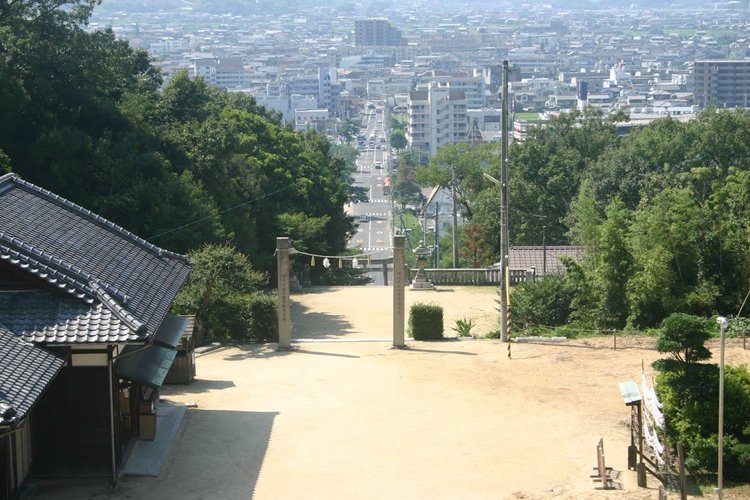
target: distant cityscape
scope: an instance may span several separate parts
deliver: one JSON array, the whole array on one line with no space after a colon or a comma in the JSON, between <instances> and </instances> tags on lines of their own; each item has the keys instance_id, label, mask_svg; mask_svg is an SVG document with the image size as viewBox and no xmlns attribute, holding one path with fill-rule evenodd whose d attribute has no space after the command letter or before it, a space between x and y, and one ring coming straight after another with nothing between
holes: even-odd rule
<instances>
[{"instance_id":1,"label":"distant cityscape","mask_svg":"<svg viewBox=\"0 0 750 500\"><path fill-rule=\"evenodd\" d=\"M260 1L248 6L193 2L136 2L109 0L94 11L88 30L110 28L134 47L147 50L167 82L181 69L225 91L251 93L259 104L279 112L283 120L299 130L314 128L329 134L340 122L362 116L366 102L379 101L407 117L407 138L410 149L432 155L444 144L469 141L488 142L500 140L501 61L508 60L513 68L508 91L512 104L514 138L523 141L529 125L559 113L590 105L601 110L605 116L618 110L629 114L631 120L620 124L623 132L667 115L686 121L708 106L723 108L747 107L750 90L750 11L746 2L724 2L686 8L689 3L652 2L650 9L620 2L572 2L564 8L560 3L515 5L508 2L457 2L437 7L431 2L393 2L357 3L279 2L287 7Z\"/></svg>"}]
</instances>

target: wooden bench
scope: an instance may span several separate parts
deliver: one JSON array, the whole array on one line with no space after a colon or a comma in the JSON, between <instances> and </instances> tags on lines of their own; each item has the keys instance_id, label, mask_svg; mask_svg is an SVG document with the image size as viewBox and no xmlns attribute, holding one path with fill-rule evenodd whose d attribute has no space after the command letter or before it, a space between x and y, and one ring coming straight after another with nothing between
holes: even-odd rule
<instances>
[{"instance_id":1,"label":"wooden bench","mask_svg":"<svg viewBox=\"0 0 750 500\"><path fill-rule=\"evenodd\" d=\"M590 476L596 482L601 482L602 484L601 489L614 489L614 481L611 475L612 468L605 465L605 457L603 443L603 438L601 438L597 446L597 466L593 468L597 473Z\"/></svg>"}]
</instances>

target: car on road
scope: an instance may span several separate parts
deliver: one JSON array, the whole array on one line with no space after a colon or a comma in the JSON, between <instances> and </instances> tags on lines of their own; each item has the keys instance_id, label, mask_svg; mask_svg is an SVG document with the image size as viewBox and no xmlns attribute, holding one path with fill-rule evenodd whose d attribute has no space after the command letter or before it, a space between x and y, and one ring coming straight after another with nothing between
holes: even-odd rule
<instances>
[{"instance_id":1,"label":"car on road","mask_svg":"<svg viewBox=\"0 0 750 500\"><path fill-rule=\"evenodd\" d=\"M359 215L358 219L360 223L361 222L368 222L369 220L369 216L365 214L361 214L363 215Z\"/></svg>"},{"instance_id":2,"label":"car on road","mask_svg":"<svg viewBox=\"0 0 750 500\"><path fill-rule=\"evenodd\" d=\"M378 161L377 161L374 163L375 169L382 169L382 163Z\"/></svg>"}]
</instances>

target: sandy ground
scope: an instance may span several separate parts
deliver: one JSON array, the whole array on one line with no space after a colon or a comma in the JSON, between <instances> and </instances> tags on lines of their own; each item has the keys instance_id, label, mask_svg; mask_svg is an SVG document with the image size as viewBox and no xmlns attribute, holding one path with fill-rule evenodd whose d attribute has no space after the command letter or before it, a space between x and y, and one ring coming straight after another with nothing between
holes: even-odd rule
<instances>
[{"instance_id":1,"label":"sandy ground","mask_svg":"<svg viewBox=\"0 0 750 500\"><path fill-rule=\"evenodd\" d=\"M163 400L198 404L189 410L161 478L123 478L115 495L99 489L57 491L54 498L331 499L657 499L657 482L649 481L649 488L637 488L635 473L627 470L629 409L622 402L617 383L640 378L642 361L648 367L658 356L651 338L619 337L617 350L612 350L612 339L581 340L552 345L524 343L512 345L512 359L507 358L507 345L495 340L458 340L438 342L408 342L408 350L389 349L391 288L368 287L327 290L293 296L294 337L352 341L299 343L292 352L276 352L273 345L227 346L197 357L198 380L190 386L173 386L162 389ZM458 318L474 319L479 335L496 328L495 289L459 288L437 292L407 292L407 307L414 302L432 302L444 306L446 330ZM589 477L596 462L595 447L600 438L604 439L607 465L613 467L621 490L601 491ZM734 341L729 343L727 363L750 362L750 354ZM384 342L355 341L379 338Z\"/></svg>"}]
</instances>

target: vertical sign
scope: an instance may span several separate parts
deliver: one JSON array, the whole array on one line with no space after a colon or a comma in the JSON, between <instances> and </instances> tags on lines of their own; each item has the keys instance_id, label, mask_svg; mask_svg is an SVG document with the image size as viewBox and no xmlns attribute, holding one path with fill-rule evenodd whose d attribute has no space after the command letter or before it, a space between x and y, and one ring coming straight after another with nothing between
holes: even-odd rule
<instances>
[{"instance_id":1,"label":"vertical sign","mask_svg":"<svg viewBox=\"0 0 750 500\"><path fill-rule=\"evenodd\" d=\"M403 235L394 235L393 244L393 348L405 348L404 331L405 315L404 311L405 297L405 236Z\"/></svg>"},{"instance_id":2,"label":"vertical sign","mask_svg":"<svg viewBox=\"0 0 750 500\"><path fill-rule=\"evenodd\" d=\"M289 238L285 237L277 237L277 274L278 328L279 342L277 350L287 350L291 349L291 325L289 297L290 297L289 264Z\"/></svg>"}]
</instances>

